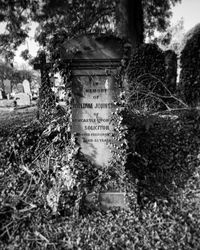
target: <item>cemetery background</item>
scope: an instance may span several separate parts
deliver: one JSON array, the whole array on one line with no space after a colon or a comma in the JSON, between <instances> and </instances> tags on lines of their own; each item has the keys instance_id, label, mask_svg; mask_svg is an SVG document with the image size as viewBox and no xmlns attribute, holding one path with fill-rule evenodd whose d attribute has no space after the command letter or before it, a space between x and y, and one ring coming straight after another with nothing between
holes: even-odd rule
<instances>
[{"instance_id":1,"label":"cemetery background","mask_svg":"<svg viewBox=\"0 0 200 250\"><path fill-rule=\"evenodd\" d=\"M30 70L18 70L15 68L13 68L2 61L0 64L0 110L2 112L8 111L12 111L17 108L26 108L36 106L38 98L39 92L39 88L41 80L40 78L40 74L38 71ZM59 102L63 102L65 97L64 94L64 86L61 78L55 75L51 80L53 83L53 91L55 94L55 99Z\"/></svg>"},{"instance_id":2,"label":"cemetery background","mask_svg":"<svg viewBox=\"0 0 200 250\"><path fill-rule=\"evenodd\" d=\"M71 108L70 70L61 64L59 69L66 81L66 92L68 96L66 105L67 111L58 106L54 109L54 105L40 116L40 120L36 119L27 126L14 129L5 144L1 145L2 182L1 187L1 207L2 215L1 239L2 249L6 246L20 248L25 246L31 249L65 248L100 249L112 248L117 249L156 249L162 248L171 249L195 249L199 244L199 208L198 204L199 176L199 110L189 108L179 96L173 95L160 85L160 79L165 80L164 55L156 46L142 45L133 55L128 68L124 69L127 58L122 61L122 68L129 77L122 80L126 83L131 78L132 87L127 92L122 92L118 101L119 109L116 114L116 127L123 142L120 146L119 159L109 167L101 169L97 168L86 158L81 154L75 138L70 134ZM121 185L127 190L127 201L130 210L120 210L116 208L108 211L101 210L98 198L99 193L113 185L113 181L120 181L117 185ZM43 77L43 83L49 85L49 77L45 70ZM44 93L48 93L49 99L45 96L47 100L51 101L51 95L44 86ZM93 191L92 202L85 197ZM168 110L163 111L163 101ZM151 83L147 89L145 83ZM138 74L143 76L138 81ZM148 75L153 72L153 77Z\"/></svg>"},{"instance_id":3,"label":"cemetery background","mask_svg":"<svg viewBox=\"0 0 200 250\"><path fill-rule=\"evenodd\" d=\"M1 89L0 104L0 110L3 111L14 108L14 106L22 106L27 107L31 105L31 100L35 99L35 95L38 91L39 85L39 77L37 73L30 70L18 70L15 68L13 68L2 61L0 64L0 72L1 77L0 82ZM26 98L21 100L23 101L20 104L20 98L14 95L18 95L19 93L23 93L22 97ZM22 100L27 100L28 101L24 101ZM33 106L34 102L32 102Z\"/></svg>"}]
</instances>

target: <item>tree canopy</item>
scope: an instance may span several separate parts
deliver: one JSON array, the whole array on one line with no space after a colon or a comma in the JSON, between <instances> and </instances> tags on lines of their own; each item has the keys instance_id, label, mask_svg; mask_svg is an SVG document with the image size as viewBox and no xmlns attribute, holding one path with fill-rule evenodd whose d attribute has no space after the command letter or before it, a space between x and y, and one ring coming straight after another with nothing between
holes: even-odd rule
<instances>
[{"instance_id":1,"label":"tree canopy","mask_svg":"<svg viewBox=\"0 0 200 250\"><path fill-rule=\"evenodd\" d=\"M4 79L8 79L11 80L11 84L13 85L21 82L25 79L32 81L34 77L33 71L24 69L19 70L15 68L14 68L2 61L0 61L0 89L3 85L3 81Z\"/></svg>"},{"instance_id":2,"label":"tree canopy","mask_svg":"<svg viewBox=\"0 0 200 250\"><path fill-rule=\"evenodd\" d=\"M181 55L180 54L184 46L185 34L184 25L184 21L182 17L177 23L173 25L166 29L166 31L162 33L157 37L155 39L155 43L159 45L159 47L163 50L171 50L175 51L177 55Z\"/></svg>"},{"instance_id":3,"label":"tree canopy","mask_svg":"<svg viewBox=\"0 0 200 250\"><path fill-rule=\"evenodd\" d=\"M145 34L148 36L152 36L155 30L164 31L168 27L171 14L171 6L182 0L169 0L163 1L153 0L149 1L143 0L116 0L112 1L106 0L61 0L44 0L40 1L34 0L2 0L0 3L0 22L4 22L6 25L6 29L4 33L0 35L0 53L5 55L6 60L12 60L14 56L14 53L20 44L23 43L28 36L29 26L30 22L34 21L39 23L36 33L35 38L43 48L45 48L49 51L62 41L77 34L98 33L117 34L118 17L119 18L117 9L120 3L126 2L130 4L132 2L131 6L135 5L136 6L142 5L142 11L138 20L138 22L144 21ZM131 11L137 11L130 9L127 14L131 17ZM138 23L138 25L142 25L142 23ZM135 21L130 18L130 21Z\"/></svg>"}]
</instances>

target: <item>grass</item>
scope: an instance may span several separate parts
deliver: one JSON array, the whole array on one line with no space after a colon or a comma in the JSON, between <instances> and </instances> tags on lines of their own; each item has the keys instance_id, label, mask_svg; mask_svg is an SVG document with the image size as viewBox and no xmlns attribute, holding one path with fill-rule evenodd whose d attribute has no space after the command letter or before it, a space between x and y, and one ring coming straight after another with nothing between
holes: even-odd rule
<instances>
[{"instance_id":1,"label":"grass","mask_svg":"<svg viewBox=\"0 0 200 250\"><path fill-rule=\"evenodd\" d=\"M30 108L32 109L19 110L15 110L10 112L0 111L0 136L2 137L5 133L8 134L14 130L15 130L20 127L27 124L36 118L36 109Z\"/></svg>"},{"instance_id":2,"label":"grass","mask_svg":"<svg viewBox=\"0 0 200 250\"><path fill-rule=\"evenodd\" d=\"M7 138L14 133L16 133L18 130L20 128L26 125L27 125L36 118L36 109L32 109L19 110L15 110L10 112L0 111L0 148Z\"/></svg>"}]
</instances>

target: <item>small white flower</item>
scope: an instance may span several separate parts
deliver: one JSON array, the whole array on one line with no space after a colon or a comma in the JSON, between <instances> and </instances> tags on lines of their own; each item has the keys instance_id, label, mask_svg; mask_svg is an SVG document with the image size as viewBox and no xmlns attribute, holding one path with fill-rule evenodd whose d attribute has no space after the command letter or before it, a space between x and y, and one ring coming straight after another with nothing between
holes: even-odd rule
<instances>
[{"instance_id":1,"label":"small white flower","mask_svg":"<svg viewBox=\"0 0 200 250\"><path fill-rule=\"evenodd\" d=\"M63 181L64 186L65 186L69 189L71 189L74 185L74 180L71 173L70 169L68 166L64 168L61 174L61 177Z\"/></svg>"},{"instance_id":2,"label":"small white flower","mask_svg":"<svg viewBox=\"0 0 200 250\"><path fill-rule=\"evenodd\" d=\"M57 212L58 204L60 196L59 190L56 188L54 187L50 189L48 194L46 198L48 204L51 208L54 214L55 213Z\"/></svg>"}]
</instances>

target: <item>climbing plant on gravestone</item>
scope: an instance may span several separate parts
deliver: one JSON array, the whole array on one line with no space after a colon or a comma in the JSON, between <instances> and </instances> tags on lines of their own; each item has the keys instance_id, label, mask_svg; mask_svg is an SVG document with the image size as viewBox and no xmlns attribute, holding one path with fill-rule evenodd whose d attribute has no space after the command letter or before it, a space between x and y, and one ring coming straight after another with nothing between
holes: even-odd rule
<instances>
[{"instance_id":1,"label":"climbing plant on gravestone","mask_svg":"<svg viewBox=\"0 0 200 250\"><path fill-rule=\"evenodd\" d=\"M165 79L166 81L165 58L164 53L159 49L157 45L153 44L144 44L137 48L134 52L130 61L128 65L127 70L129 90L129 103L135 108L144 110L157 109L165 104L163 97L166 93L166 86Z\"/></svg>"},{"instance_id":2,"label":"climbing plant on gravestone","mask_svg":"<svg viewBox=\"0 0 200 250\"><path fill-rule=\"evenodd\" d=\"M38 111L38 113L40 121L45 122L50 121L52 117L54 110L56 104L55 95L51 89L52 85L49 74L50 74L49 68L47 65L46 61L46 57L45 52L43 52L40 54L41 66L41 84L39 92Z\"/></svg>"}]
</instances>

